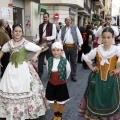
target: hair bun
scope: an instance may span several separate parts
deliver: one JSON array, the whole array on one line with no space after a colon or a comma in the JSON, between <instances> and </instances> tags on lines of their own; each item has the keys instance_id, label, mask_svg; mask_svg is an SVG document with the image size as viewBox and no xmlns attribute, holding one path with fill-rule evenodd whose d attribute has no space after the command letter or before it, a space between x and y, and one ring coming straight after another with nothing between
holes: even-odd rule
<instances>
[{"instance_id":1,"label":"hair bun","mask_svg":"<svg viewBox=\"0 0 120 120\"><path fill-rule=\"evenodd\" d=\"M21 23L16 23L18 24L14 24L12 27L14 32L14 29L17 27L21 27L21 28L23 32L23 29Z\"/></svg>"}]
</instances>

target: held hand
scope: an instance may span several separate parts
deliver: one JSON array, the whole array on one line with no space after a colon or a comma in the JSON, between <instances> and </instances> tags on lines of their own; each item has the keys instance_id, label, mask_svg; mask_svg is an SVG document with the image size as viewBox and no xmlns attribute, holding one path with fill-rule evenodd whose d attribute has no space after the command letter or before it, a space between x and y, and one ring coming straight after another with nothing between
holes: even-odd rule
<instances>
[{"instance_id":1,"label":"held hand","mask_svg":"<svg viewBox=\"0 0 120 120\"><path fill-rule=\"evenodd\" d=\"M105 23L104 23L102 24L102 28L104 28L108 25Z\"/></svg>"},{"instance_id":2,"label":"held hand","mask_svg":"<svg viewBox=\"0 0 120 120\"><path fill-rule=\"evenodd\" d=\"M31 58L30 61L32 62L36 62L37 61L37 57L35 56Z\"/></svg>"},{"instance_id":3,"label":"held hand","mask_svg":"<svg viewBox=\"0 0 120 120\"><path fill-rule=\"evenodd\" d=\"M81 47L79 45L78 50L79 51L81 51Z\"/></svg>"},{"instance_id":4,"label":"held hand","mask_svg":"<svg viewBox=\"0 0 120 120\"><path fill-rule=\"evenodd\" d=\"M95 66L96 67L91 67L90 69L94 72L99 72L99 68Z\"/></svg>"},{"instance_id":5,"label":"held hand","mask_svg":"<svg viewBox=\"0 0 120 120\"><path fill-rule=\"evenodd\" d=\"M109 23L108 21L107 26L111 27L110 21Z\"/></svg>"},{"instance_id":6,"label":"held hand","mask_svg":"<svg viewBox=\"0 0 120 120\"><path fill-rule=\"evenodd\" d=\"M110 71L109 73L111 73L115 75L119 74L120 70L119 68L117 68L115 69Z\"/></svg>"},{"instance_id":7,"label":"held hand","mask_svg":"<svg viewBox=\"0 0 120 120\"><path fill-rule=\"evenodd\" d=\"M42 44L41 46L40 46L42 50L45 48Z\"/></svg>"},{"instance_id":8,"label":"held hand","mask_svg":"<svg viewBox=\"0 0 120 120\"><path fill-rule=\"evenodd\" d=\"M44 36L42 36L42 40L45 41L48 39Z\"/></svg>"}]
</instances>

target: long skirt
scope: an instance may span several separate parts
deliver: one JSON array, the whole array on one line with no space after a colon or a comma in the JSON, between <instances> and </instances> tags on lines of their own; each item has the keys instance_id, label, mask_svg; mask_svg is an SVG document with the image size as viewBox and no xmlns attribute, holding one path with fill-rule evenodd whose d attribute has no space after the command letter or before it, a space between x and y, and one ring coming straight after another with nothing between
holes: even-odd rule
<instances>
[{"instance_id":1,"label":"long skirt","mask_svg":"<svg viewBox=\"0 0 120 120\"><path fill-rule=\"evenodd\" d=\"M45 90L41 81L38 75L33 66L28 62L23 62L23 64L18 65L18 68L14 68L16 67L10 63L8 65L2 78L0 82L0 118L6 118L6 120L19 120L32 119L39 118L39 116L45 115L46 110L49 109L49 106L47 101L45 97Z\"/></svg>"},{"instance_id":2,"label":"long skirt","mask_svg":"<svg viewBox=\"0 0 120 120\"><path fill-rule=\"evenodd\" d=\"M107 79L106 81L101 80L101 76L100 72L98 73L91 73L88 78L88 84L83 98L80 107L79 112L79 116L83 117L87 120L116 120L120 119L120 114L119 97L119 85L120 79L119 81L118 76L116 76L108 74Z\"/></svg>"}]
</instances>

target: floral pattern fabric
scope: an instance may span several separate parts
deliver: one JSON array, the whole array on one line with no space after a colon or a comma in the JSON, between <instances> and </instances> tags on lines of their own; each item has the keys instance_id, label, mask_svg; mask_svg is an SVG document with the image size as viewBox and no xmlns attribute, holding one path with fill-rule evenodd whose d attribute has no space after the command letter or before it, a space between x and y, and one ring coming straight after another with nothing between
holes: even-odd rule
<instances>
[{"instance_id":1,"label":"floral pattern fabric","mask_svg":"<svg viewBox=\"0 0 120 120\"><path fill-rule=\"evenodd\" d=\"M45 115L46 110L49 109L49 106L45 97L45 91L43 86L39 78L37 73L33 67L33 65L28 62L29 70L31 75L30 92L30 97L25 98L19 99L21 98L17 99L13 99L9 98L10 96L11 95L6 93L6 97L4 97L3 98L2 93L1 91L0 102L0 118L7 118L7 120L18 120L33 119L38 118L40 116ZM14 96L14 92L12 95ZM4 92L3 94L5 94ZM8 95L8 99L7 97ZM18 95L19 97L19 94Z\"/></svg>"}]
</instances>

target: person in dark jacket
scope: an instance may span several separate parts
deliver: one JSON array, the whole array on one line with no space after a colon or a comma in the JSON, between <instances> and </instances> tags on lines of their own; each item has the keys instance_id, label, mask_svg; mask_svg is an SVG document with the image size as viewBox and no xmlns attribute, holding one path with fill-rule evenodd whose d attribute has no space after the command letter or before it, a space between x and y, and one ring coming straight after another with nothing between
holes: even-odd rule
<instances>
[{"instance_id":1,"label":"person in dark jacket","mask_svg":"<svg viewBox=\"0 0 120 120\"><path fill-rule=\"evenodd\" d=\"M7 26L7 21L3 19L0 19L0 45L1 47L10 40L9 34L8 33L5 29ZM3 67L1 67L1 77L2 77L5 70L9 62L10 53L8 52L9 53L5 53L1 59L1 63Z\"/></svg>"},{"instance_id":2,"label":"person in dark jacket","mask_svg":"<svg viewBox=\"0 0 120 120\"><path fill-rule=\"evenodd\" d=\"M39 37L40 39L38 44L42 45L43 43L47 43L46 44L49 48L49 49L43 52L39 55L38 62L38 73L40 78L42 77L43 71L44 59L46 55L46 59L48 60L48 58L52 56L52 53L51 48L52 44L56 38L56 33L57 35L56 30L57 32L56 27L56 25L52 23L49 22L49 12L48 14L47 12L43 14L43 23L39 25Z\"/></svg>"},{"instance_id":3,"label":"person in dark jacket","mask_svg":"<svg viewBox=\"0 0 120 120\"><path fill-rule=\"evenodd\" d=\"M7 21L7 27L4 29L8 32L10 39L12 39L12 34L11 29Z\"/></svg>"},{"instance_id":4,"label":"person in dark jacket","mask_svg":"<svg viewBox=\"0 0 120 120\"><path fill-rule=\"evenodd\" d=\"M86 34L87 23L84 23L83 26L82 25L79 29L81 33L83 40L84 41ZM80 63L82 63L81 59L82 55L82 48L78 53L78 58L77 62Z\"/></svg>"}]
</instances>

